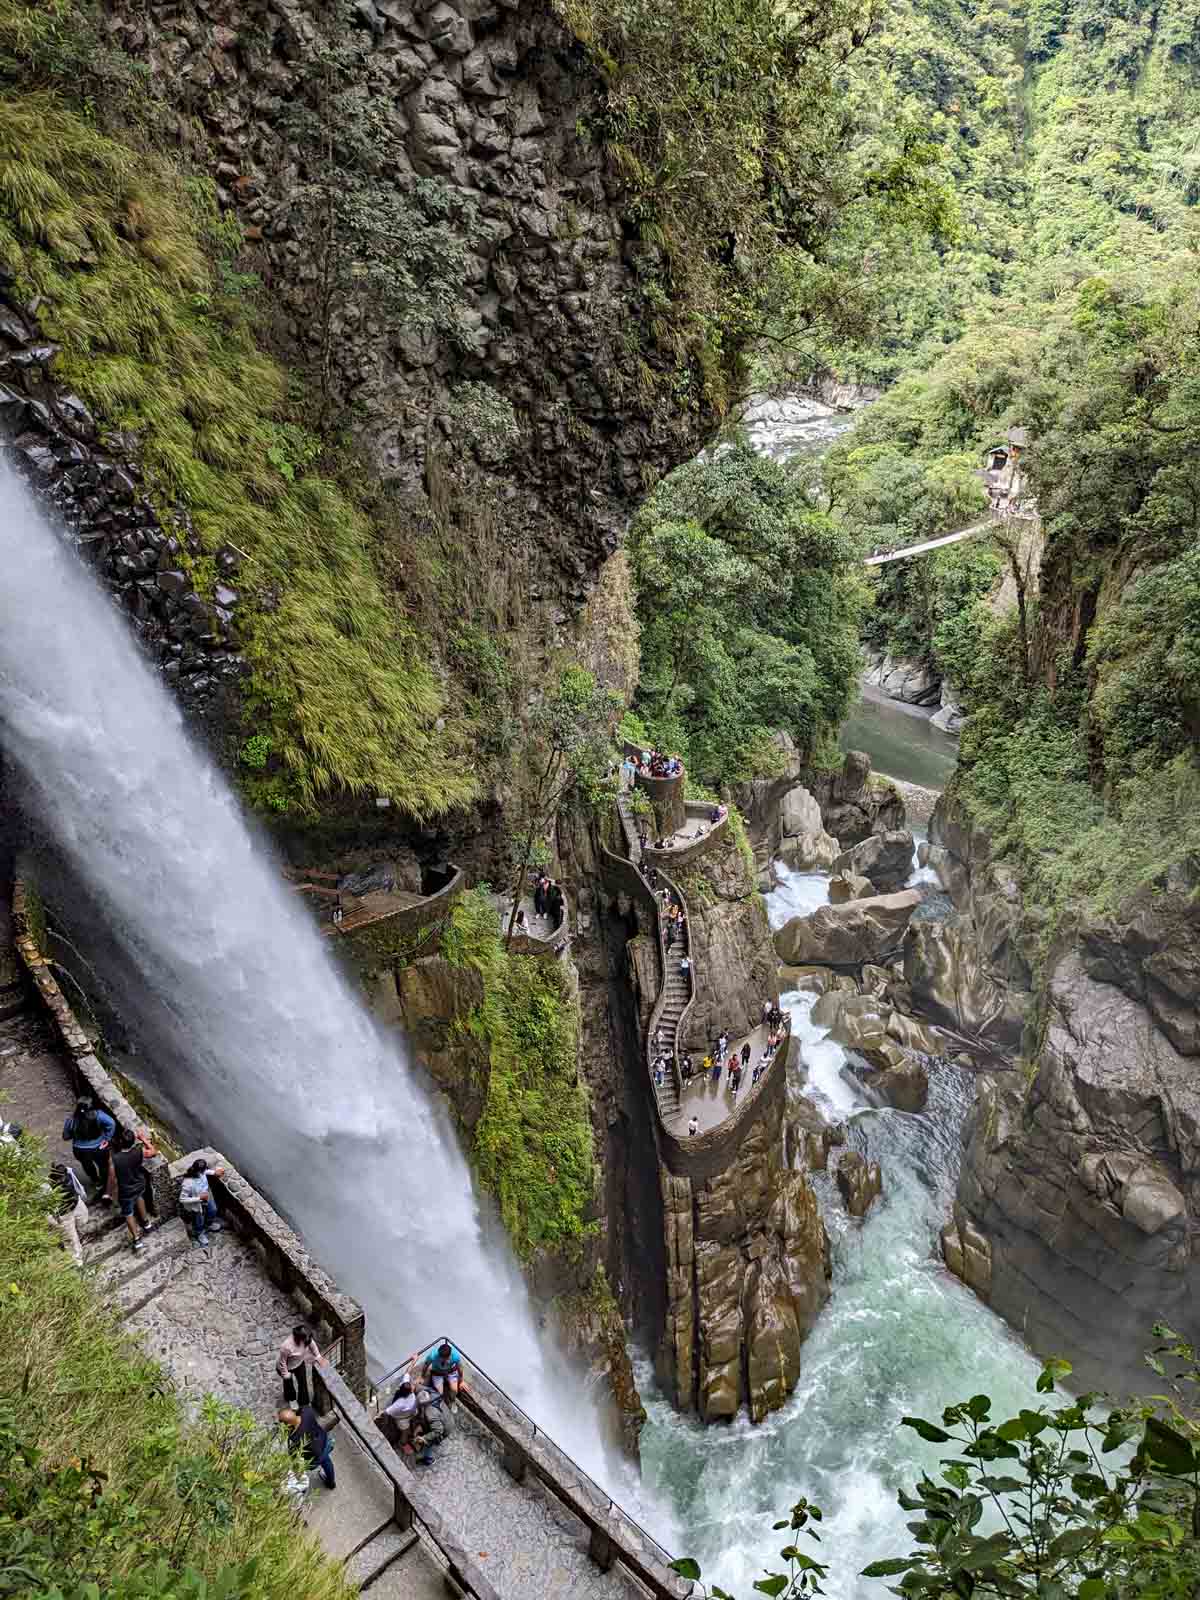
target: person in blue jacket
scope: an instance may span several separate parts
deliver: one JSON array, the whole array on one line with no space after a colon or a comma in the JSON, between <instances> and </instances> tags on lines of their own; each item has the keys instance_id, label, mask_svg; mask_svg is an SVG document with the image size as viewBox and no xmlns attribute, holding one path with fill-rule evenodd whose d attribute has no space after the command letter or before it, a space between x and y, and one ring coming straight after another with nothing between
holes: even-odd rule
<instances>
[{"instance_id":1,"label":"person in blue jacket","mask_svg":"<svg viewBox=\"0 0 1200 1600\"><path fill-rule=\"evenodd\" d=\"M71 1140L74 1157L99 1191L92 1199L102 1204L110 1203L105 1192L107 1187L108 1147L115 1134L115 1121L108 1113L96 1106L90 1095L78 1099L73 1114L65 1120L62 1133L63 1140Z\"/></svg>"}]
</instances>

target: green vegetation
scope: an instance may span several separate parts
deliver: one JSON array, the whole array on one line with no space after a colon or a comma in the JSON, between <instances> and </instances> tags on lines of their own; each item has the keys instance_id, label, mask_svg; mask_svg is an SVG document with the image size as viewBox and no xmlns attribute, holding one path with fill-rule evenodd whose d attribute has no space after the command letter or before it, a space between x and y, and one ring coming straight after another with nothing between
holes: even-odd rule
<instances>
[{"instance_id":1,"label":"green vegetation","mask_svg":"<svg viewBox=\"0 0 1200 1600\"><path fill-rule=\"evenodd\" d=\"M164 1373L126 1336L60 1246L45 1217L43 1156L30 1139L0 1147L0 1477L0 1594L52 1600L235 1600L347 1600L351 1592L339 1563L329 1562L279 1491L289 1469L286 1449L248 1416L210 1400L191 1421Z\"/></svg>"},{"instance_id":2,"label":"green vegetation","mask_svg":"<svg viewBox=\"0 0 1200 1600\"><path fill-rule=\"evenodd\" d=\"M829 238L839 220L872 236L901 225L906 233L948 227L949 214L937 164L939 154L914 121L897 117L870 147L854 139L838 74L868 34L871 9L855 0L840 0L806 11L761 0L716 4L703 0L554 0L555 8L587 49L607 90L594 127L630 188L629 222L637 230L639 267L657 353L670 357L672 401L724 410L739 394L751 345L768 337L779 364L811 368L813 352L829 341L864 331L873 310L858 290L862 276L854 262L828 257Z\"/></svg>"},{"instance_id":3,"label":"green vegetation","mask_svg":"<svg viewBox=\"0 0 1200 1600\"><path fill-rule=\"evenodd\" d=\"M481 1004L455 1025L459 1032L479 1042L487 1056L484 1110L474 1132L470 1159L484 1186L495 1198L519 1259L526 1262L543 1249L576 1249L594 1225L590 1218L596 1183L588 1096L577 1067L578 1010L566 963L510 953L502 938L498 916L485 889L470 890L457 899L442 941L442 953L454 966L475 970L483 985Z\"/></svg>"},{"instance_id":4,"label":"green vegetation","mask_svg":"<svg viewBox=\"0 0 1200 1600\"><path fill-rule=\"evenodd\" d=\"M857 638L866 589L860 573L861 543L848 529L812 502L805 468L782 466L739 446L710 461L681 467L657 489L636 519L630 541L642 642L642 670L634 708L652 745L682 755L691 778L712 786L776 770L780 752L773 733L784 727L809 758L830 744L854 694L861 661Z\"/></svg>"},{"instance_id":5,"label":"green vegetation","mask_svg":"<svg viewBox=\"0 0 1200 1600\"><path fill-rule=\"evenodd\" d=\"M990 1397L982 1393L944 1409L939 1423L912 1416L901 1420L928 1444L945 1448L937 1478L928 1473L898 1496L916 1546L910 1554L873 1561L860 1576L897 1581L888 1588L896 1596L970 1600L1193 1600L1200 1577L1200 1427L1195 1400L1200 1373L1194 1348L1171 1329L1158 1324L1147 1362L1168 1390L1149 1401L1118 1407L1094 1392L1045 1402L995 1422ZM819 1543L820 1510L803 1499L775 1529L791 1536L779 1556L786 1570L768 1573L754 1584L755 1592L785 1600L821 1594L837 1552L820 1561L798 1548L799 1532ZM1069 1361L1051 1360L1036 1381L1039 1394L1050 1397L1072 1370ZM675 1571L694 1581L703 1575L694 1559L675 1561ZM712 1600L734 1600L725 1590L713 1584L695 1592Z\"/></svg>"}]
</instances>

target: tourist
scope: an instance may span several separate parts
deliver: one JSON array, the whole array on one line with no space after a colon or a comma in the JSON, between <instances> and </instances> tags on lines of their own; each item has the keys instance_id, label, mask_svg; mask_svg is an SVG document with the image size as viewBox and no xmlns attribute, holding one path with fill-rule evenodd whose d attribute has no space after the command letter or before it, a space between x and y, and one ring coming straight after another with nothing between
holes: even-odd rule
<instances>
[{"instance_id":1,"label":"tourist","mask_svg":"<svg viewBox=\"0 0 1200 1600\"><path fill-rule=\"evenodd\" d=\"M557 880L551 880L547 892L546 903L547 915L553 926L557 926L562 920L564 905L564 896L560 885Z\"/></svg>"},{"instance_id":2,"label":"tourist","mask_svg":"<svg viewBox=\"0 0 1200 1600\"><path fill-rule=\"evenodd\" d=\"M525 934L528 932L528 928L525 910L523 908L519 908L516 915L514 926L515 933Z\"/></svg>"},{"instance_id":3,"label":"tourist","mask_svg":"<svg viewBox=\"0 0 1200 1600\"><path fill-rule=\"evenodd\" d=\"M653 1076L656 1087L662 1088L664 1084L664 1069L662 1059L660 1058L655 1060L653 1068Z\"/></svg>"},{"instance_id":4,"label":"tourist","mask_svg":"<svg viewBox=\"0 0 1200 1600\"><path fill-rule=\"evenodd\" d=\"M334 1442L320 1423L311 1405L305 1403L299 1412L289 1407L280 1408L277 1419L289 1429L287 1447L290 1453L300 1452L308 1470L317 1469L323 1481L330 1490L337 1488L331 1454Z\"/></svg>"},{"instance_id":5,"label":"tourist","mask_svg":"<svg viewBox=\"0 0 1200 1600\"><path fill-rule=\"evenodd\" d=\"M736 1065L731 1076L731 1083L730 1085L734 1099L736 1100L740 1087L743 1069L740 1065Z\"/></svg>"},{"instance_id":6,"label":"tourist","mask_svg":"<svg viewBox=\"0 0 1200 1600\"><path fill-rule=\"evenodd\" d=\"M402 1449L411 1443L417 1420L418 1402L411 1383L405 1380L395 1389L391 1403L384 1409L384 1415L392 1419L397 1436L396 1442Z\"/></svg>"},{"instance_id":7,"label":"tourist","mask_svg":"<svg viewBox=\"0 0 1200 1600\"><path fill-rule=\"evenodd\" d=\"M714 1062L712 1073L712 1081L714 1085L719 1084L721 1069L721 1062L719 1056Z\"/></svg>"},{"instance_id":8,"label":"tourist","mask_svg":"<svg viewBox=\"0 0 1200 1600\"><path fill-rule=\"evenodd\" d=\"M51 1208L51 1219L62 1234L65 1245L70 1250L76 1266L83 1264L83 1252L78 1230L89 1220L84 1187L75 1170L63 1161L51 1165L47 1187Z\"/></svg>"},{"instance_id":9,"label":"tourist","mask_svg":"<svg viewBox=\"0 0 1200 1600\"><path fill-rule=\"evenodd\" d=\"M686 978L690 977L691 969L691 964L690 957L685 954L680 958L679 971Z\"/></svg>"},{"instance_id":10,"label":"tourist","mask_svg":"<svg viewBox=\"0 0 1200 1600\"><path fill-rule=\"evenodd\" d=\"M710 1072L713 1065L714 1059L712 1052L710 1050L703 1059L702 1070L704 1074Z\"/></svg>"},{"instance_id":11,"label":"tourist","mask_svg":"<svg viewBox=\"0 0 1200 1600\"><path fill-rule=\"evenodd\" d=\"M534 889L534 907L536 916L540 918L544 917L546 913L546 899L549 886L549 879L543 874L539 874Z\"/></svg>"},{"instance_id":12,"label":"tourist","mask_svg":"<svg viewBox=\"0 0 1200 1600\"><path fill-rule=\"evenodd\" d=\"M63 1123L62 1140L71 1140L73 1155L85 1173L95 1185L96 1192L91 1199L101 1204L109 1203L106 1193L108 1160L105 1152L116 1131L115 1122L109 1114L95 1105L91 1096L83 1096L77 1101L74 1113Z\"/></svg>"},{"instance_id":13,"label":"tourist","mask_svg":"<svg viewBox=\"0 0 1200 1600\"><path fill-rule=\"evenodd\" d=\"M665 945L668 952L671 950L675 937L676 931L674 921L668 916L665 929Z\"/></svg>"},{"instance_id":14,"label":"tourist","mask_svg":"<svg viewBox=\"0 0 1200 1600\"><path fill-rule=\"evenodd\" d=\"M647 883L652 891L657 891L659 878L659 873L656 866L650 865L646 874Z\"/></svg>"},{"instance_id":15,"label":"tourist","mask_svg":"<svg viewBox=\"0 0 1200 1600\"><path fill-rule=\"evenodd\" d=\"M632 786L636 768L632 759L627 753L623 759L620 767L622 786L627 789Z\"/></svg>"},{"instance_id":16,"label":"tourist","mask_svg":"<svg viewBox=\"0 0 1200 1600\"><path fill-rule=\"evenodd\" d=\"M728 1045L728 1036L726 1031L722 1030L717 1040L716 1049L716 1056L724 1058Z\"/></svg>"},{"instance_id":17,"label":"tourist","mask_svg":"<svg viewBox=\"0 0 1200 1600\"><path fill-rule=\"evenodd\" d=\"M141 1235L152 1231L154 1224L148 1216L144 1198L147 1186L143 1160L158 1153L145 1135L122 1127L109 1151L109 1192L117 1201L129 1232L132 1250L141 1251Z\"/></svg>"},{"instance_id":18,"label":"tourist","mask_svg":"<svg viewBox=\"0 0 1200 1600\"><path fill-rule=\"evenodd\" d=\"M224 1169L219 1167L209 1172L206 1160L198 1157L190 1166L181 1186L179 1203L195 1244L206 1247L210 1244L209 1233L222 1231L223 1224L219 1219L216 1205L209 1187L209 1177L218 1178L224 1175Z\"/></svg>"},{"instance_id":19,"label":"tourist","mask_svg":"<svg viewBox=\"0 0 1200 1600\"><path fill-rule=\"evenodd\" d=\"M769 999L763 1001L761 1021L763 1025L768 1025L772 1008L772 1001Z\"/></svg>"},{"instance_id":20,"label":"tourist","mask_svg":"<svg viewBox=\"0 0 1200 1600\"><path fill-rule=\"evenodd\" d=\"M752 1053L752 1048L749 1038L743 1044L740 1054L741 1063L744 1068L749 1063Z\"/></svg>"},{"instance_id":21,"label":"tourist","mask_svg":"<svg viewBox=\"0 0 1200 1600\"><path fill-rule=\"evenodd\" d=\"M694 1072L694 1067L690 1053L685 1053L682 1058L681 1065L681 1076L685 1082L689 1081Z\"/></svg>"},{"instance_id":22,"label":"tourist","mask_svg":"<svg viewBox=\"0 0 1200 1600\"><path fill-rule=\"evenodd\" d=\"M727 1076L731 1081L735 1071L738 1069L739 1059L736 1052L731 1052L727 1062Z\"/></svg>"},{"instance_id":23,"label":"tourist","mask_svg":"<svg viewBox=\"0 0 1200 1600\"><path fill-rule=\"evenodd\" d=\"M661 1024L656 1027L653 1038L653 1043L656 1048L661 1048L666 1042Z\"/></svg>"},{"instance_id":24,"label":"tourist","mask_svg":"<svg viewBox=\"0 0 1200 1600\"><path fill-rule=\"evenodd\" d=\"M462 1378L462 1358L456 1348L448 1342L444 1342L426 1352L423 1364L423 1376L439 1394L447 1398L458 1395Z\"/></svg>"},{"instance_id":25,"label":"tourist","mask_svg":"<svg viewBox=\"0 0 1200 1600\"><path fill-rule=\"evenodd\" d=\"M688 1128L688 1135L693 1136L698 1132L698 1117L694 1114L690 1120Z\"/></svg>"},{"instance_id":26,"label":"tourist","mask_svg":"<svg viewBox=\"0 0 1200 1600\"><path fill-rule=\"evenodd\" d=\"M302 1407L310 1403L309 1370L313 1365L325 1365L325 1358L321 1353L309 1328L304 1324L298 1324L280 1346L275 1370L283 1382L284 1401L292 1405L298 1400Z\"/></svg>"},{"instance_id":27,"label":"tourist","mask_svg":"<svg viewBox=\"0 0 1200 1600\"><path fill-rule=\"evenodd\" d=\"M770 1064L771 1057L765 1050L760 1059L759 1064L760 1074L765 1073Z\"/></svg>"}]
</instances>

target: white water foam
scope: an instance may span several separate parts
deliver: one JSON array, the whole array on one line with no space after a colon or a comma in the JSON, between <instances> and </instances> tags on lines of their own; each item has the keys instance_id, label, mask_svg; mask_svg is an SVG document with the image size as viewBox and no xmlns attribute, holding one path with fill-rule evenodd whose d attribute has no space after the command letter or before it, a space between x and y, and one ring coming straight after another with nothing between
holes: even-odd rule
<instances>
[{"instance_id":1,"label":"white water foam","mask_svg":"<svg viewBox=\"0 0 1200 1600\"><path fill-rule=\"evenodd\" d=\"M883 1165L884 1192L862 1224L847 1217L827 1179L815 1179L831 1238L834 1262L833 1294L802 1350L801 1379L787 1406L756 1428L743 1416L730 1425L708 1428L676 1414L657 1392L648 1366L638 1371L650 1419L642 1441L643 1466L652 1492L672 1499L683 1530L677 1547L699 1560L707 1581L744 1595L774 1558L784 1538L771 1530L802 1494L823 1507L822 1543L803 1547L832 1566L825 1592L834 1600L880 1600L886 1585L857 1576L870 1561L908 1553L913 1544L895 1494L927 1470L936 1475L942 1450L900 1425L904 1414L938 1419L943 1406L984 1390L994 1398L996 1416L1036 1402L1038 1364L1000 1320L944 1269L936 1253L936 1236L951 1207L960 1152L959 1134L972 1089L969 1077L948 1066L933 1065L929 1107L920 1116L874 1107L841 1076L846 1052L810 1021L814 996L793 992L784 997L807 1071L804 1089L830 1117L848 1121L849 1143ZM796 914L794 889L788 884L767 899L773 927Z\"/></svg>"},{"instance_id":2,"label":"white water foam","mask_svg":"<svg viewBox=\"0 0 1200 1600\"><path fill-rule=\"evenodd\" d=\"M581 1398L579 1381L540 1343L525 1288L501 1229L480 1204L447 1117L413 1072L401 1037L378 1028L337 971L313 925L246 824L227 785L186 736L179 710L140 657L123 621L5 467L0 467L0 741L24 777L28 817L92 903L102 934L90 954L120 985L121 1004L149 1058L155 1089L188 1135L212 1142L267 1191L342 1285L365 1304L373 1350L393 1364L425 1340L448 1331L497 1378L573 1456L603 1481L619 1472L604 1459L594 1410Z\"/></svg>"}]
</instances>

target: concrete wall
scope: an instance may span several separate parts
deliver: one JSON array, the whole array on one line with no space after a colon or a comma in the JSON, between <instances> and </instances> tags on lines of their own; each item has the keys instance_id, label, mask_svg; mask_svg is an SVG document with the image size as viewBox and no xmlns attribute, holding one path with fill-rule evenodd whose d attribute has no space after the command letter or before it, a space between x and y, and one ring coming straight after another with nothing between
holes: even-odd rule
<instances>
[{"instance_id":1,"label":"concrete wall","mask_svg":"<svg viewBox=\"0 0 1200 1600\"><path fill-rule=\"evenodd\" d=\"M686 776L685 772L674 778L657 778L635 774L634 784L647 794L654 809L655 819L655 836L666 836L684 827L686 817L684 795ZM623 747L625 754L636 761L640 760L642 752L639 746L625 741Z\"/></svg>"},{"instance_id":2,"label":"concrete wall","mask_svg":"<svg viewBox=\"0 0 1200 1600\"><path fill-rule=\"evenodd\" d=\"M644 852L644 860L664 870L675 870L703 855L709 848L730 826L729 810L718 823L712 825L704 836L673 849L658 850L648 845ZM707 820L713 810L710 802L685 802L685 819L694 823Z\"/></svg>"}]
</instances>

